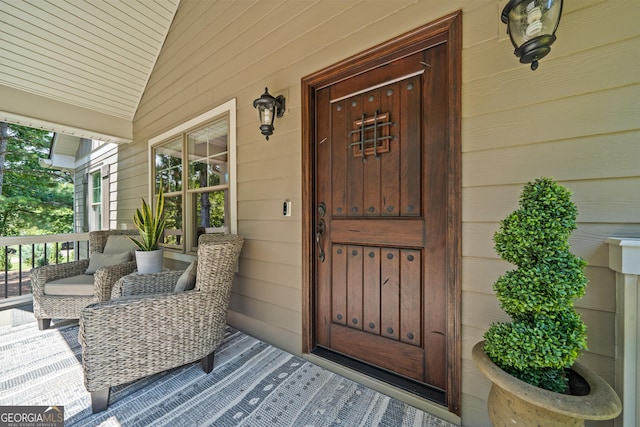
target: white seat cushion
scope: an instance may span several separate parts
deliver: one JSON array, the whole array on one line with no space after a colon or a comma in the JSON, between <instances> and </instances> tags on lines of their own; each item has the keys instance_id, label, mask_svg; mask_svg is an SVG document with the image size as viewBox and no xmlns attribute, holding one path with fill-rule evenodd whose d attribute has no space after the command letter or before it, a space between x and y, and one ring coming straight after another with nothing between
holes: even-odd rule
<instances>
[{"instance_id":1,"label":"white seat cushion","mask_svg":"<svg viewBox=\"0 0 640 427\"><path fill-rule=\"evenodd\" d=\"M80 275L59 279L45 283L44 289L45 295L72 296L94 296L94 275L82 274Z\"/></svg>"}]
</instances>

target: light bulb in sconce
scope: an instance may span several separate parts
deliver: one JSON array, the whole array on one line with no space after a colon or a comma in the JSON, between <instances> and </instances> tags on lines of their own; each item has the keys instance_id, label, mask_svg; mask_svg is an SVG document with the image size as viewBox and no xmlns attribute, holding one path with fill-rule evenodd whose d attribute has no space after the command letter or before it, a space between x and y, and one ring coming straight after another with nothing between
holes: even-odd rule
<instances>
[{"instance_id":1,"label":"light bulb in sconce","mask_svg":"<svg viewBox=\"0 0 640 427\"><path fill-rule=\"evenodd\" d=\"M525 33L528 39L536 37L542 34L543 25L541 20L542 14L540 7L535 3L537 2L533 1L526 7L527 15L527 27Z\"/></svg>"},{"instance_id":2,"label":"light bulb in sconce","mask_svg":"<svg viewBox=\"0 0 640 427\"><path fill-rule=\"evenodd\" d=\"M264 108L263 111L262 117L261 124L272 124L273 117L272 116L272 110L268 108Z\"/></svg>"}]
</instances>

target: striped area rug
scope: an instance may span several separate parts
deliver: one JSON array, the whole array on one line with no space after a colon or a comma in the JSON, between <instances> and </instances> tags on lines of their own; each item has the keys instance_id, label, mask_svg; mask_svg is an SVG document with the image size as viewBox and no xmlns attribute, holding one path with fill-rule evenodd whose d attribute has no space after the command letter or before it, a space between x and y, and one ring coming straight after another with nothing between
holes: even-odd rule
<instances>
[{"instance_id":1,"label":"striped area rug","mask_svg":"<svg viewBox=\"0 0 640 427\"><path fill-rule=\"evenodd\" d=\"M106 412L91 414L89 393L84 389L81 362L81 348L77 341L78 325L59 326L46 331L39 331L34 321L17 325L0 327L0 405L63 405L65 414L65 426L290 426L298 427L327 426L429 426L448 427L452 424L333 373L229 327L224 341L216 353L214 372L205 375L198 362L112 389L110 405Z\"/></svg>"}]
</instances>

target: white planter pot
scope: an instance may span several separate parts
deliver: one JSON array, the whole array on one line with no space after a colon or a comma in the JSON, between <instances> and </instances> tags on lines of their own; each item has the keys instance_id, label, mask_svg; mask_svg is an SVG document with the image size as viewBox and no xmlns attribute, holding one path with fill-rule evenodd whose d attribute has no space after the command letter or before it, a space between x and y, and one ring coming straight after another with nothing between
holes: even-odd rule
<instances>
[{"instance_id":1,"label":"white planter pot","mask_svg":"<svg viewBox=\"0 0 640 427\"><path fill-rule=\"evenodd\" d=\"M163 267L163 249L159 249L152 251L142 251L136 250L136 256L137 270L138 274L145 274L154 273L162 271Z\"/></svg>"}]
</instances>

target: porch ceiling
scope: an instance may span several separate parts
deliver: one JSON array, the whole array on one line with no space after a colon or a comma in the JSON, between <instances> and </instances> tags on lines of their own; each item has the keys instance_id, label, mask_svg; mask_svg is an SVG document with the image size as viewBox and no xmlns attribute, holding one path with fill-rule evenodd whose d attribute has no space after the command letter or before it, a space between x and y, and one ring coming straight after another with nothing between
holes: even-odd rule
<instances>
[{"instance_id":1,"label":"porch ceiling","mask_svg":"<svg viewBox=\"0 0 640 427\"><path fill-rule=\"evenodd\" d=\"M132 120L178 6L180 0L109 0L105 1L77 0L44 1L40 0L0 0L0 83L9 93L33 95L128 121Z\"/></svg>"}]
</instances>

